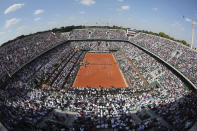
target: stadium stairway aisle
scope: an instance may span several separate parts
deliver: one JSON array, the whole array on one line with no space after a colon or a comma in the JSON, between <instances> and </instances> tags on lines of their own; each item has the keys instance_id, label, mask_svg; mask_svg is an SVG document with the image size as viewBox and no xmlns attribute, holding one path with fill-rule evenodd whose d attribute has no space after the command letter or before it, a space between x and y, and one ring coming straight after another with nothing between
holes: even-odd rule
<instances>
[{"instance_id":1,"label":"stadium stairway aisle","mask_svg":"<svg viewBox=\"0 0 197 131\"><path fill-rule=\"evenodd\" d=\"M197 131L197 121L193 126L189 131Z\"/></svg>"},{"instance_id":2,"label":"stadium stairway aisle","mask_svg":"<svg viewBox=\"0 0 197 131\"><path fill-rule=\"evenodd\" d=\"M154 118L158 118L162 123L162 124L170 129L171 127L163 118L155 114L153 111L149 110L146 112Z\"/></svg>"},{"instance_id":3,"label":"stadium stairway aisle","mask_svg":"<svg viewBox=\"0 0 197 131\"><path fill-rule=\"evenodd\" d=\"M0 122L0 131L7 131L7 130Z\"/></svg>"}]
</instances>

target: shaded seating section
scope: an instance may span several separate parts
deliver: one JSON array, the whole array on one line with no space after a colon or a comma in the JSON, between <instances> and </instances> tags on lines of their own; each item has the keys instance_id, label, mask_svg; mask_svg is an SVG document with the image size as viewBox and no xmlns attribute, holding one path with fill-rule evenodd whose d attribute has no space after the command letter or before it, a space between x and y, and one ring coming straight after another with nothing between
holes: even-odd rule
<instances>
[{"instance_id":1,"label":"shaded seating section","mask_svg":"<svg viewBox=\"0 0 197 131\"><path fill-rule=\"evenodd\" d=\"M159 57L163 59L173 66L186 76L189 80L197 86L197 53L195 50L191 50L191 49L181 44L164 38L156 36L143 33L139 33L136 37L131 37L128 39L132 42L145 48L159 56Z\"/></svg>"}]
</instances>

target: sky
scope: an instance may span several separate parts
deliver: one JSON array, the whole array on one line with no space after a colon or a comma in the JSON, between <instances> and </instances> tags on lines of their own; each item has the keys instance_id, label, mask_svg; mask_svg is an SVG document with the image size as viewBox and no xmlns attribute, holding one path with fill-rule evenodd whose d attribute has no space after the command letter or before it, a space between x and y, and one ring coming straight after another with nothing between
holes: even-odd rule
<instances>
[{"instance_id":1,"label":"sky","mask_svg":"<svg viewBox=\"0 0 197 131\"><path fill-rule=\"evenodd\" d=\"M26 35L28 34L64 26L77 25L107 25L111 26L114 25L126 27L133 29L147 30L155 32L164 32L169 35L177 39L184 40L191 44L192 30L192 19L196 20L194 27L195 27L194 46L197 47L197 0L0 0L0 45L19 36L23 34Z\"/></svg>"}]
</instances>

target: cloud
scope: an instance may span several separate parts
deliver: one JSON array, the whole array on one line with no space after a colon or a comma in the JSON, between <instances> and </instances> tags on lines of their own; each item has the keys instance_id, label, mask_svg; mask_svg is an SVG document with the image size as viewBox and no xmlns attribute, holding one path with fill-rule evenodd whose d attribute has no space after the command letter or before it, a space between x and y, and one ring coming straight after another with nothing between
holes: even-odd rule
<instances>
[{"instance_id":1,"label":"cloud","mask_svg":"<svg viewBox=\"0 0 197 131\"><path fill-rule=\"evenodd\" d=\"M85 11L80 11L80 14L85 14Z\"/></svg>"},{"instance_id":2,"label":"cloud","mask_svg":"<svg viewBox=\"0 0 197 131\"><path fill-rule=\"evenodd\" d=\"M125 6L121 6L121 10L129 10L130 8L130 6L126 5Z\"/></svg>"},{"instance_id":3,"label":"cloud","mask_svg":"<svg viewBox=\"0 0 197 131\"><path fill-rule=\"evenodd\" d=\"M118 2L124 2L124 0L118 0Z\"/></svg>"},{"instance_id":4,"label":"cloud","mask_svg":"<svg viewBox=\"0 0 197 131\"><path fill-rule=\"evenodd\" d=\"M34 11L34 15L38 15L44 12L44 10L43 9L39 9Z\"/></svg>"},{"instance_id":5,"label":"cloud","mask_svg":"<svg viewBox=\"0 0 197 131\"><path fill-rule=\"evenodd\" d=\"M25 5L23 4L14 4L12 5L5 10L4 13L5 14L9 14L7 13L13 12L23 7Z\"/></svg>"},{"instance_id":6,"label":"cloud","mask_svg":"<svg viewBox=\"0 0 197 131\"><path fill-rule=\"evenodd\" d=\"M183 16L183 18L184 18L186 22L191 22L192 23L192 19L188 18ZM193 21L195 25L196 23L197 25L197 22L195 21Z\"/></svg>"},{"instance_id":7,"label":"cloud","mask_svg":"<svg viewBox=\"0 0 197 131\"><path fill-rule=\"evenodd\" d=\"M38 17L34 19L34 21L38 21L42 18Z\"/></svg>"},{"instance_id":8,"label":"cloud","mask_svg":"<svg viewBox=\"0 0 197 131\"><path fill-rule=\"evenodd\" d=\"M80 0L80 4L86 5L89 6L95 4L97 2L94 0Z\"/></svg>"},{"instance_id":9,"label":"cloud","mask_svg":"<svg viewBox=\"0 0 197 131\"><path fill-rule=\"evenodd\" d=\"M152 8L153 11L158 11L158 8Z\"/></svg>"},{"instance_id":10,"label":"cloud","mask_svg":"<svg viewBox=\"0 0 197 131\"><path fill-rule=\"evenodd\" d=\"M12 25L16 24L22 20L17 18L13 18L8 20L7 19L5 26L7 28L11 26Z\"/></svg>"},{"instance_id":11,"label":"cloud","mask_svg":"<svg viewBox=\"0 0 197 131\"><path fill-rule=\"evenodd\" d=\"M0 32L0 35L4 34L6 32Z\"/></svg>"},{"instance_id":12,"label":"cloud","mask_svg":"<svg viewBox=\"0 0 197 131\"><path fill-rule=\"evenodd\" d=\"M191 19L187 18L185 18L185 21L190 22L191 22Z\"/></svg>"}]
</instances>

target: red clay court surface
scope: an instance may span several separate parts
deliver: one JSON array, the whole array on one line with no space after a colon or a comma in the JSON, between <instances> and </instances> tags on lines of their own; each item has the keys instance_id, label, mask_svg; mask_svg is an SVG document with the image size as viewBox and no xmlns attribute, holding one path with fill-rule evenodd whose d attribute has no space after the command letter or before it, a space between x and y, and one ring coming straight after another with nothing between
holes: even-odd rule
<instances>
[{"instance_id":1,"label":"red clay court surface","mask_svg":"<svg viewBox=\"0 0 197 131\"><path fill-rule=\"evenodd\" d=\"M100 86L102 86L104 88L109 88L112 86L116 88L128 87L126 82L123 77L118 65L115 60L114 55L113 57L112 53L87 53L83 61L83 64L81 65L77 75L74 82L73 87L86 87L97 88Z\"/></svg>"}]
</instances>

